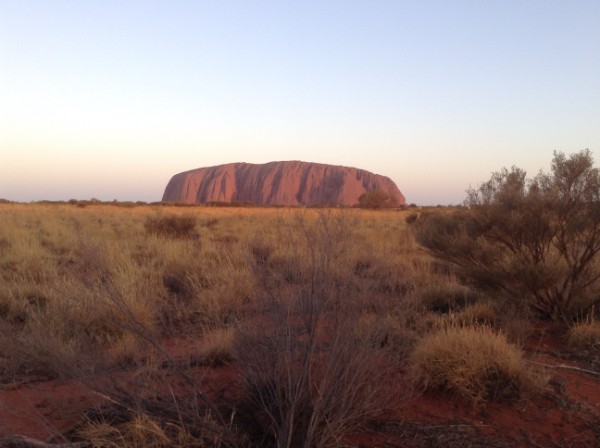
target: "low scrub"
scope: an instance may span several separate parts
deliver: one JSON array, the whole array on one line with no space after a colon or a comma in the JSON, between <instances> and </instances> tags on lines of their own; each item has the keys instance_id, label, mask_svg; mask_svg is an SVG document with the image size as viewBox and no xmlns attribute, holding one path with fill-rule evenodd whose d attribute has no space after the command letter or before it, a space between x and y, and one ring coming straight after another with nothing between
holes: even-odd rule
<instances>
[{"instance_id":1,"label":"low scrub","mask_svg":"<svg viewBox=\"0 0 600 448\"><path fill-rule=\"evenodd\" d=\"M600 347L600 322L593 320L589 320L577 323L570 328L568 338L569 345L578 348L591 349Z\"/></svg>"},{"instance_id":2,"label":"low scrub","mask_svg":"<svg viewBox=\"0 0 600 448\"><path fill-rule=\"evenodd\" d=\"M233 354L236 337L236 333L234 329L230 327L224 327L215 329L205 334L203 344L201 351L201 355L204 362L213 365L227 364L233 360Z\"/></svg>"},{"instance_id":3,"label":"low scrub","mask_svg":"<svg viewBox=\"0 0 600 448\"><path fill-rule=\"evenodd\" d=\"M393 355L397 359L401 360L411 351L415 341L415 332L409 326L407 321L411 316L398 316L390 314L384 315L378 315L374 313L368 314L364 313L356 325L356 329L358 336L362 342L368 344L371 350L380 350Z\"/></svg>"},{"instance_id":4,"label":"low scrub","mask_svg":"<svg viewBox=\"0 0 600 448\"><path fill-rule=\"evenodd\" d=\"M413 356L417 380L425 390L448 392L460 399L468 401L477 407L489 400L516 399L524 398L541 391L548 379L527 365L523 359L521 350L509 343L503 335L486 326L475 327L454 327L446 328L425 337L416 346Z\"/></svg>"},{"instance_id":5,"label":"low scrub","mask_svg":"<svg viewBox=\"0 0 600 448\"><path fill-rule=\"evenodd\" d=\"M111 407L93 411L75 432L76 438L86 440L85 446L112 448L172 448L195 447L215 447L230 448L237 445L229 433L221 431L215 418L201 408L189 408L189 403L184 401L171 403L163 400L141 400L138 404L130 408L115 405Z\"/></svg>"},{"instance_id":6,"label":"low scrub","mask_svg":"<svg viewBox=\"0 0 600 448\"><path fill-rule=\"evenodd\" d=\"M424 288L417 294L418 298L427 311L433 312L439 314L445 314L463 309L468 305L476 303L480 298L480 294L469 288L456 283L438 283L436 285Z\"/></svg>"},{"instance_id":7,"label":"low scrub","mask_svg":"<svg viewBox=\"0 0 600 448\"><path fill-rule=\"evenodd\" d=\"M600 170L594 167L593 158L588 150L568 156L555 152L551 173L541 173L532 179L527 179L526 172L515 167L497 172L477 189L470 189L465 204L469 207L452 213L422 213L416 223L418 241L436 257L449 264L459 276L472 285L516 306L525 308L542 318L567 322L589 313L598 302L600 287L600 272L598 258L600 251Z\"/></svg>"},{"instance_id":8,"label":"low scrub","mask_svg":"<svg viewBox=\"0 0 600 448\"><path fill-rule=\"evenodd\" d=\"M268 263L270 251L251 250L261 281L262 290L258 296L265 298L256 304L262 307L260 324L250 321L241 327L237 354L245 393L243 408L251 409L261 434L259 446L322 448L336 446L357 427L383 411L390 396L386 386L389 382L388 369L358 324L363 311L361 298L356 289L348 288L353 272L347 270L345 278L340 268L347 259L347 248L354 235L355 222L347 214L318 211L314 220L306 214L298 214L289 222L282 221L281 230L289 230L289 235L276 250L284 260L294 260L282 270L279 263Z\"/></svg>"},{"instance_id":9,"label":"low scrub","mask_svg":"<svg viewBox=\"0 0 600 448\"><path fill-rule=\"evenodd\" d=\"M196 220L193 216L185 215L181 216L177 215L170 215L166 216L150 217L145 220L144 226L148 234L149 234L161 237L176 238L193 238L196 234L195 230L197 225Z\"/></svg>"}]
</instances>

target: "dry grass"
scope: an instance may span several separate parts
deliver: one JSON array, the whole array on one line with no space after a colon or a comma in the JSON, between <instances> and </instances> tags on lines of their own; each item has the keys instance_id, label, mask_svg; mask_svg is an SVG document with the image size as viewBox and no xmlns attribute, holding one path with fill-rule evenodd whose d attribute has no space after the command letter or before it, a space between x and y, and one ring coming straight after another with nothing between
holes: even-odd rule
<instances>
[{"instance_id":1,"label":"dry grass","mask_svg":"<svg viewBox=\"0 0 600 448\"><path fill-rule=\"evenodd\" d=\"M195 235L196 221L194 217L189 215L182 216L178 215L169 215L165 216L148 217L143 225L149 234L158 236L159 237L182 238L190 238Z\"/></svg>"},{"instance_id":2,"label":"dry grass","mask_svg":"<svg viewBox=\"0 0 600 448\"><path fill-rule=\"evenodd\" d=\"M92 447L113 448L156 448L221 447L232 446L208 429L214 422L210 415L206 415L202 418L203 422L193 428L184 421L170 421L161 416L139 410L132 413L115 408L105 416L96 416L86 419L76 431L76 438L86 440Z\"/></svg>"},{"instance_id":3,"label":"dry grass","mask_svg":"<svg viewBox=\"0 0 600 448\"><path fill-rule=\"evenodd\" d=\"M153 334L189 333L189 324L195 325L200 333L204 327L219 326L236 320L243 304L252 300L254 284L244 241L224 243L218 222L227 234L250 238L250 232L269 221L269 210L262 215L250 212L241 219L233 209L228 215L219 209L197 209L193 215L187 210L145 207L123 208L106 205L91 206L83 208L65 205L37 205L3 204L0 209L0 318L12 325L15 332L1 339L0 369L8 377L35 371L43 372L49 377L78 375L71 360L86 359L88 353L107 348L125 358L134 345L128 335L132 325L140 325ZM157 222L157 214L177 223L200 222L197 239L160 238L146 228L149 222Z\"/></svg>"},{"instance_id":4,"label":"dry grass","mask_svg":"<svg viewBox=\"0 0 600 448\"><path fill-rule=\"evenodd\" d=\"M600 323L594 319L591 318L575 324L569 329L568 340L569 345L578 349L597 349L600 345Z\"/></svg>"},{"instance_id":5,"label":"dry grass","mask_svg":"<svg viewBox=\"0 0 600 448\"><path fill-rule=\"evenodd\" d=\"M249 446L231 437L230 419L247 423L257 416L243 415L243 406L234 415L214 405L203 394L192 364L175 358L164 348L163 341L183 341L196 349L204 368L230 362L243 373L248 394L242 401L255 401L250 414L257 412L261 398L266 402L261 412L282 412L254 425L270 433L252 440L316 441L332 444L379 409L375 390L384 368L396 368L409 357L419 337L426 337L416 347L414 362L422 366L421 382L429 388L448 389L476 404L491 397L527 395L538 384L519 368L520 353L490 329L455 329L456 325L488 324L501 329L507 322L497 317L497 308L460 283L447 268L433 261L416 243L407 211L339 210L146 206L124 208L110 205L44 205L0 204L0 384L30 377L71 378L94 374L102 393L129 407L128 419L116 421L96 419L80 433L95 446L210 446L209 439L227 446ZM433 378L423 376L433 362L424 354L427 340L432 354L436 343L448 344L447 373L465 363L475 372L461 393L447 382L434 387ZM169 406L140 405L145 399L163 399L175 378L187 386L186 394L169 396ZM289 424L284 401L297 385L299 396L294 405L302 417ZM111 383L114 371L135 370L130 388ZM457 342L460 332L476 332L483 346ZM513 360L502 368L494 355ZM463 355L452 362L451 352Z\"/></svg>"},{"instance_id":6,"label":"dry grass","mask_svg":"<svg viewBox=\"0 0 600 448\"><path fill-rule=\"evenodd\" d=\"M204 335L202 346L200 354L204 362L213 365L218 365L230 363L234 358L234 354L236 342L236 330L231 327L213 329Z\"/></svg>"},{"instance_id":7,"label":"dry grass","mask_svg":"<svg viewBox=\"0 0 600 448\"><path fill-rule=\"evenodd\" d=\"M481 299L480 294L468 287L461 285L454 278L450 278L445 281L422 288L419 292L419 302L424 306L427 311L442 314L460 311L466 307L475 303Z\"/></svg>"},{"instance_id":8,"label":"dry grass","mask_svg":"<svg viewBox=\"0 0 600 448\"><path fill-rule=\"evenodd\" d=\"M542 390L545 385L547 378L527 365L523 360L521 350L509 343L503 335L486 326L445 328L422 339L416 346L413 357L417 381L425 390L448 392L457 397L478 406L489 400L520 399L531 396Z\"/></svg>"}]
</instances>

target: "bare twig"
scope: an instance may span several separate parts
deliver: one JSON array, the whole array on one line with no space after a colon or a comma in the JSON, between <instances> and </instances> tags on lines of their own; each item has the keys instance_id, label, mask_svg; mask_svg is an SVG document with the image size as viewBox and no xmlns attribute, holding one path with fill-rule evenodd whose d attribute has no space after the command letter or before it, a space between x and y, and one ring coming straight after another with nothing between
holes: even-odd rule
<instances>
[{"instance_id":1,"label":"bare twig","mask_svg":"<svg viewBox=\"0 0 600 448\"><path fill-rule=\"evenodd\" d=\"M566 364L555 365L547 364L529 360L526 362L547 368L558 369L571 370L580 372L600 377L600 372L598 372L573 366L565 365Z\"/></svg>"}]
</instances>

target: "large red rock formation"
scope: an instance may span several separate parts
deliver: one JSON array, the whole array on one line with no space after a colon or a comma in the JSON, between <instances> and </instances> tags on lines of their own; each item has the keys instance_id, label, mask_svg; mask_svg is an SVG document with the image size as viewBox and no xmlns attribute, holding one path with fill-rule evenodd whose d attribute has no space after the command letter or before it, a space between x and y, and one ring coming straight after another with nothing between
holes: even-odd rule
<instances>
[{"instance_id":1,"label":"large red rock formation","mask_svg":"<svg viewBox=\"0 0 600 448\"><path fill-rule=\"evenodd\" d=\"M392 198L392 205L405 205L405 198L392 180L386 177L363 170L354 168L296 161L285 161L262 164L235 163L186 171L173 176L166 187L162 200L170 202L196 203L241 201L262 205L283 205L288 206L309 205L334 205L351 206L356 204L360 195L368 191L383 190Z\"/></svg>"}]
</instances>

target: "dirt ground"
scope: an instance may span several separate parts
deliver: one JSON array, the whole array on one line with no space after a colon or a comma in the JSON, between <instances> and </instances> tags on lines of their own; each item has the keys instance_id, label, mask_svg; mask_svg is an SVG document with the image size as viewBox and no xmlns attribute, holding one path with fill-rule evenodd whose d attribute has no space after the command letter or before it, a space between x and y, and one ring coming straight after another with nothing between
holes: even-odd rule
<instances>
[{"instance_id":1,"label":"dirt ground","mask_svg":"<svg viewBox=\"0 0 600 448\"><path fill-rule=\"evenodd\" d=\"M395 408L360 428L345 442L345 446L362 447L588 447L600 446L600 374L600 366L597 353L574 354L561 344L560 338L544 327L533 334L526 345L527 359L544 367L550 377L549 385L542 396L522 401L487 403L478 409L443 394L427 394L413 388L409 368L399 372L394 386L398 391L399 400ZM108 402L106 398L94 392L82 381L41 381L32 378L0 386L0 436L20 435L54 443L66 442L61 436L81 420L86 410ZM239 390L240 380L234 365L212 368L198 367L203 383L217 397L232 398Z\"/></svg>"}]
</instances>

